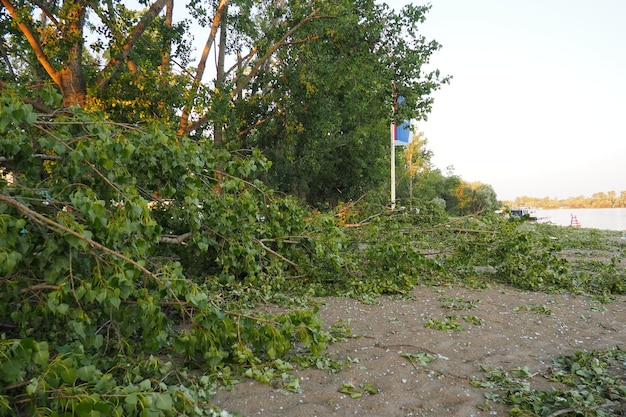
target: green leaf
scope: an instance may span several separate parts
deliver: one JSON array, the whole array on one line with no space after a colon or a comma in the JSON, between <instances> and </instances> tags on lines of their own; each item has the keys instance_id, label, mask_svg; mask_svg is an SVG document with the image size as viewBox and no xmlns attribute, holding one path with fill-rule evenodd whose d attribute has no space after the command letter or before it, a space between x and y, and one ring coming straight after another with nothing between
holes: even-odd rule
<instances>
[{"instance_id":1,"label":"green leaf","mask_svg":"<svg viewBox=\"0 0 626 417\"><path fill-rule=\"evenodd\" d=\"M33 356L33 362L38 365L43 366L47 365L49 357L48 343L44 341L37 343L36 351Z\"/></svg>"},{"instance_id":2,"label":"green leaf","mask_svg":"<svg viewBox=\"0 0 626 417\"><path fill-rule=\"evenodd\" d=\"M138 398L136 393L131 393L126 396L124 400L125 404L126 404L131 407L135 408L138 402Z\"/></svg>"},{"instance_id":3,"label":"green leaf","mask_svg":"<svg viewBox=\"0 0 626 417\"><path fill-rule=\"evenodd\" d=\"M69 305L65 303L59 303L57 307L56 308L56 312L62 315L68 314L67 313L69 309Z\"/></svg>"},{"instance_id":4,"label":"green leaf","mask_svg":"<svg viewBox=\"0 0 626 417\"><path fill-rule=\"evenodd\" d=\"M83 399L74 409L73 414L79 416L95 416L92 414L93 408L93 404L91 400L89 399Z\"/></svg>"},{"instance_id":5,"label":"green leaf","mask_svg":"<svg viewBox=\"0 0 626 417\"><path fill-rule=\"evenodd\" d=\"M18 358L14 358L4 362L0 366L0 379L10 384L18 381L26 374L22 367L23 365L22 361Z\"/></svg>"},{"instance_id":6,"label":"green leaf","mask_svg":"<svg viewBox=\"0 0 626 417\"><path fill-rule=\"evenodd\" d=\"M96 367L93 365L86 365L79 368L78 367L77 374L78 378L86 382L90 382L94 380L97 376L96 375Z\"/></svg>"},{"instance_id":7,"label":"green leaf","mask_svg":"<svg viewBox=\"0 0 626 417\"><path fill-rule=\"evenodd\" d=\"M109 302L115 309L119 309L121 302L120 298L118 297L111 297L109 298Z\"/></svg>"},{"instance_id":8,"label":"green leaf","mask_svg":"<svg viewBox=\"0 0 626 417\"><path fill-rule=\"evenodd\" d=\"M61 378L66 384L70 385L74 385L75 382L78 377L78 370L72 367L66 367L63 367L59 373Z\"/></svg>"},{"instance_id":9,"label":"green leaf","mask_svg":"<svg viewBox=\"0 0 626 417\"><path fill-rule=\"evenodd\" d=\"M150 379L145 379L138 384L140 390L143 391L149 391L152 389L152 385Z\"/></svg>"},{"instance_id":10,"label":"green leaf","mask_svg":"<svg viewBox=\"0 0 626 417\"><path fill-rule=\"evenodd\" d=\"M165 411L169 411L172 410L173 406L173 402L170 394L168 393L160 393L162 394L157 394L156 398L155 405L157 409Z\"/></svg>"}]
</instances>

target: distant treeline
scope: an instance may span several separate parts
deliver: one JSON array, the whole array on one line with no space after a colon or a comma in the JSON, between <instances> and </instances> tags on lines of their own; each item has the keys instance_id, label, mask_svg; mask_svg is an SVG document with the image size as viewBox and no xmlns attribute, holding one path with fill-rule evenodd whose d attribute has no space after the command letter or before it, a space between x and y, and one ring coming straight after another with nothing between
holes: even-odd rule
<instances>
[{"instance_id":1,"label":"distant treeline","mask_svg":"<svg viewBox=\"0 0 626 417\"><path fill-rule=\"evenodd\" d=\"M523 206L548 209L565 208L626 208L626 191L621 191L619 194L614 191L596 193L589 197L582 196L572 197L565 199L554 199L547 197L540 198L524 196L518 197L513 201L503 201L504 205L510 207L518 207Z\"/></svg>"}]
</instances>

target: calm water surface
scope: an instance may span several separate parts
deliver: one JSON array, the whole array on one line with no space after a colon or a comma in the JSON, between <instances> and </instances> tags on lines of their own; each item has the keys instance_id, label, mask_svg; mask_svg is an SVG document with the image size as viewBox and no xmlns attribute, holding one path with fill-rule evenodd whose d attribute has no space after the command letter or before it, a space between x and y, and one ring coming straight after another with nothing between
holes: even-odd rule
<instances>
[{"instance_id":1,"label":"calm water surface","mask_svg":"<svg viewBox=\"0 0 626 417\"><path fill-rule=\"evenodd\" d=\"M582 227L611 230L626 231L626 208L607 208L603 209L538 209L537 213L539 217L548 217L553 224L564 226L570 225L572 215L576 216Z\"/></svg>"}]
</instances>

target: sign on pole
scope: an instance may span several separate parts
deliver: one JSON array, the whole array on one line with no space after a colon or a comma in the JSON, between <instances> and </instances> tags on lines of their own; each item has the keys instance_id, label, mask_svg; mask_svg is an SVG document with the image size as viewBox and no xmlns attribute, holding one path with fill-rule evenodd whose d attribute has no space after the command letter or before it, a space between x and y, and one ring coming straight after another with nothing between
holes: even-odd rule
<instances>
[{"instance_id":1,"label":"sign on pole","mask_svg":"<svg viewBox=\"0 0 626 417\"><path fill-rule=\"evenodd\" d=\"M405 121L398 126L394 126L394 146L404 146L410 144L411 132L411 121Z\"/></svg>"},{"instance_id":2,"label":"sign on pole","mask_svg":"<svg viewBox=\"0 0 626 417\"><path fill-rule=\"evenodd\" d=\"M401 123L398 127L395 123L391 125L391 194L391 208L395 210L396 192L395 169L395 146L404 146L409 145L412 136L411 127L411 121L409 120ZM395 89L395 82L394 84L394 104L393 111L395 116L396 110L396 105L403 102L404 98L401 96L396 98Z\"/></svg>"}]
</instances>

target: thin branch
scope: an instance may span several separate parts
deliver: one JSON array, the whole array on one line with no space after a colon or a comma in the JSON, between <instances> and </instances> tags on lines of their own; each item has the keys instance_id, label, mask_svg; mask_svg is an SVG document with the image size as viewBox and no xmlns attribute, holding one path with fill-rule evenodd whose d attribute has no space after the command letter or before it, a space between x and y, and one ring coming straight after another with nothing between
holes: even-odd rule
<instances>
[{"instance_id":1,"label":"thin branch","mask_svg":"<svg viewBox=\"0 0 626 417\"><path fill-rule=\"evenodd\" d=\"M56 285L48 284L38 284L29 287L20 289L19 293L22 294L27 292L31 292L42 290L58 290L60 287Z\"/></svg>"},{"instance_id":2,"label":"thin branch","mask_svg":"<svg viewBox=\"0 0 626 417\"><path fill-rule=\"evenodd\" d=\"M240 72L234 79L233 81L236 85L239 75L241 73L241 69L248 66L256 54L257 50L256 45L245 57L241 57L239 62L236 63L230 68L225 72L225 76L228 76L231 72L235 70L239 70Z\"/></svg>"},{"instance_id":3,"label":"thin branch","mask_svg":"<svg viewBox=\"0 0 626 417\"><path fill-rule=\"evenodd\" d=\"M218 27L219 27L222 15L224 11L227 7L229 2L228 0L221 0L217 8L212 24L210 33L206 43L200 60L198 64L194 81L194 86L196 89L199 85L203 77L211 47L215 39Z\"/></svg>"},{"instance_id":4,"label":"thin branch","mask_svg":"<svg viewBox=\"0 0 626 417\"><path fill-rule=\"evenodd\" d=\"M284 113L284 109L279 109L278 112L265 118L258 121L253 124L245 129L239 132L239 136L242 137L249 133L250 131L259 126L264 124L277 117L278 117Z\"/></svg>"},{"instance_id":5,"label":"thin branch","mask_svg":"<svg viewBox=\"0 0 626 417\"><path fill-rule=\"evenodd\" d=\"M550 414L546 417L555 417L560 415L569 413L574 412L577 410L573 408L565 408L567 409L562 409Z\"/></svg>"},{"instance_id":6,"label":"thin branch","mask_svg":"<svg viewBox=\"0 0 626 417\"><path fill-rule=\"evenodd\" d=\"M35 158L39 158L43 160L59 161L63 160L63 157L57 155L39 154L32 154L31 157ZM4 157L0 156L0 162L5 162L14 160L14 157Z\"/></svg>"},{"instance_id":7,"label":"thin branch","mask_svg":"<svg viewBox=\"0 0 626 417\"><path fill-rule=\"evenodd\" d=\"M61 76L51 63L43 50L39 41L29 26L18 16L17 12L9 0L0 0L9 13L21 32L23 34L33 50L38 61L43 67L46 72L59 87L62 87Z\"/></svg>"},{"instance_id":8,"label":"thin branch","mask_svg":"<svg viewBox=\"0 0 626 417\"><path fill-rule=\"evenodd\" d=\"M302 242L298 240L291 240L292 238L305 239L309 239L305 236L287 236L285 237L275 238L271 239L267 238L263 239L259 239L259 241L263 243L268 242L278 243L297 244L301 244Z\"/></svg>"},{"instance_id":9,"label":"thin branch","mask_svg":"<svg viewBox=\"0 0 626 417\"><path fill-rule=\"evenodd\" d=\"M192 91L196 93L200 85L206 66L207 60L219 26L222 14L228 5L228 0L220 0L216 13L214 17L209 36L207 40L200 59L192 86ZM188 127L188 121L191 109L188 105L184 107L181 117L180 122L179 134L192 131L187 129Z\"/></svg>"},{"instance_id":10,"label":"thin branch","mask_svg":"<svg viewBox=\"0 0 626 417\"><path fill-rule=\"evenodd\" d=\"M0 54L5 62L7 68L10 75L14 78L16 78L16 74L14 70L4 44L4 39L0 39Z\"/></svg>"},{"instance_id":11,"label":"thin branch","mask_svg":"<svg viewBox=\"0 0 626 417\"><path fill-rule=\"evenodd\" d=\"M82 159L96 174L102 178L105 183L106 183L118 192L118 193L123 194L123 192L121 188L115 184L106 176L92 163L85 158ZM75 150L61 139L51 132L47 130L40 126L37 126L38 128L47 133L52 137L60 144L67 148L70 152L74 152Z\"/></svg>"},{"instance_id":12,"label":"thin branch","mask_svg":"<svg viewBox=\"0 0 626 417\"><path fill-rule=\"evenodd\" d=\"M257 73L261 66L281 47L285 44L286 40L305 24L314 19L321 17L316 16L320 9L316 9L298 23L283 35L278 42L274 43L266 53L255 65L244 79L240 82L232 93L233 98L239 94L239 93L250 81Z\"/></svg>"},{"instance_id":13,"label":"thin branch","mask_svg":"<svg viewBox=\"0 0 626 417\"><path fill-rule=\"evenodd\" d=\"M95 249L97 249L109 255L114 258L118 258L132 265L145 275L151 278L161 286L167 288L164 282L152 272L137 262L122 253L113 250L71 229L32 210L11 197L0 193L0 201L4 201L8 204L13 206L25 215L37 223L56 233L60 234L67 233L85 242ZM173 289L169 289L170 294L179 305L186 305L186 303L180 301Z\"/></svg>"},{"instance_id":14,"label":"thin branch","mask_svg":"<svg viewBox=\"0 0 626 417\"><path fill-rule=\"evenodd\" d=\"M132 32L128 37L119 54L115 57L111 59L102 72L103 75L97 84L98 88L101 89L107 86L119 69L121 65L127 58L138 40L143 34L149 25L152 22L165 6L169 0L156 0L145 13L144 13ZM9 0L1 0L4 2Z\"/></svg>"},{"instance_id":15,"label":"thin branch","mask_svg":"<svg viewBox=\"0 0 626 417\"><path fill-rule=\"evenodd\" d=\"M171 39L169 34L165 40L164 51L162 56L161 69L162 74L165 74L169 69L170 64L171 48ZM173 16L174 0L168 0L166 5L165 26L170 29L171 29L173 21Z\"/></svg>"},{"instance_id":16,"label":"thin branch","mask_svg":"<svg viewBox=\"0 0 626 417\"><path fill-rule=\"evenodd\" d=\"M152 272L137 262L120 252L111 249L97 242L90 238L40 214L24 205L13 198L7 195L0 193L0 200L14 207L37 223L60 235L64 233L69 234L85 242L95 249L97 249L109 255L114 258L118 258L132 265L145 275L151 278L163 287L166 287L162 280ZM170 289L170 293L177 303L181 303L174 291Z\"/></svg>"},{"instance_id":17,"label":"thin branch","mask_svg":"<svg viewBox=\"0 0 626 417\"><path fill-rule=\"evenodd\" d=\"M38 0L31 0L32 2L40 8L42 12L51 23L58 29L59 29L59 23L57 19L56 18L43 3Z\"/></svg>"},{"instance_id":18,"label":"thin branch","mask_svg":"<svg viewBox=\"0 0 626 417\"><path fill-rule=\"evenodd\" d=\"M279 48L287 44L286 40L304 25L314 19L329 18L332 16L318 16L319 9L316 9L289 30L276 42L271 46L264 56L259 59L244 78L240 82L237 77L235 81L236 85L235 89L231 93L231 97L237 97L243 89L258 72L262 65L264 65ZM208 115L205 115L192 124L187 126L179 131L180 134L193 132L208 122Z\"/></svg>"},{"instance_id":19,"label":"thin branch","mask_svg":"<svg viewBox=\"0 0 626 417\"><path fill-rule=\"evenodd\" d=\"M286 258L282 255L268 247L260 240L258 239L254 239L254 241L260 245L264 250L271 254L275 256L284 262L292 266L297 269L299 269L298 265L292 261Z\"/></svg>"},{"instance_id":20,"label":"thin branch","mask_svg":"<svg viewBox=\"0 0 626 417\"><path fill-rule=\"evenodd\" d=\"M90 238L40 214L24 205L13 198L7 195L0 193L0 200L14 207L37 223L46 227L56 233L67 233L87 243L92 247L131 264L143 273L163 285L161 280L149 270L132 259L121 253L113 250L97 242Z\"/></svg>"},{"instance_id":21,"label":"thin branch","mask_svg":"<svg viewBox=\"0 0 626 417\"><path fill-rule=\"evenodd\" d=\"M183 234L174 236L170 235L162 235L160 238L160 243L175 244L182 244L188 239L192 236L192 232L188 232Z\"/></svg>"}]
</instances>

